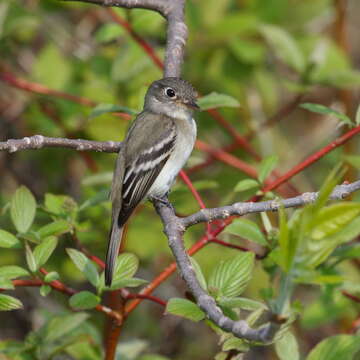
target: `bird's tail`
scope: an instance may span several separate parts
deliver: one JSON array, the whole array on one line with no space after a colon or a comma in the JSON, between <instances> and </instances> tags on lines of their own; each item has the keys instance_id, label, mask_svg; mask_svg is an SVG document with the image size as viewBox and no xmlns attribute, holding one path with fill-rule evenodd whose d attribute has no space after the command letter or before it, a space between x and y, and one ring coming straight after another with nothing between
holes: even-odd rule
<instances>
[{"instance_id":1,"label":"bird's tail","mask_svg":"<svg viewBox=\"0 0 360 360\"><path fill-rule=\"evenodd\" d=\"M113 275L118 254L120 246L123 233L123 227L119 227L115 222L112 227L111 233L106 256L105 275L105 286L111 286Z\"/></svg>"}]
</instances>

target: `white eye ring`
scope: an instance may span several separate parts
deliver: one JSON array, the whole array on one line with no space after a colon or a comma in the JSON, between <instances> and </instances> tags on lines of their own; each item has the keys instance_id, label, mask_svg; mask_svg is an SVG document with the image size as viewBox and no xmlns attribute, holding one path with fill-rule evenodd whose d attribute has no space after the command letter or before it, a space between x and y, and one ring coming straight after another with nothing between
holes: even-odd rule
<instances>
[{"instance_id":1,"label":"white eye ring","mask_svg":"<svg viewBox=\"0 0 360 360\"><path fill-rule=\"evenodd\" d=\"M175 92L172 88L168 87L164 89L165 94L169 97L172 98L176 97L176 93Z\"/></svg>"}]
</instances>

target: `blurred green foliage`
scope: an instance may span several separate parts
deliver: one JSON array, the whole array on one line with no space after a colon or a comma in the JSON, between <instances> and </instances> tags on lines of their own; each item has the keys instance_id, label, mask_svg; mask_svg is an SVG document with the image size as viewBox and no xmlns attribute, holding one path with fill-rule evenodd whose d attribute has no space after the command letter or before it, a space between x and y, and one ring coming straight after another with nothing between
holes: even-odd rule
<instances>
[{"instance_id":1,"label":"blurred green foliage","mask_svg":"<svg viewBox=\"0 0 360 360\"><path fill-rule=\"evenodd\" d=\"M255 346L223 332L207 320L194 324L180 317L199 322L205 316L190 298L184 299L186 288L177 278L167 280L154 294L168 301L165 317L159 305L144 302L127 320L117 351L117 358L123 360L209 359L226 360L230 350L237 356L246 352L249 359L294 359L305 358L309 360L352 359L359 350L358 335L339 335L350 329L359 307L342 295L341 290L360 295L357 261L360 251L356 239L360 233L358 195L346 202L324 205L335 181L324 182L329 170L344 160L356 173L360 168L359 156L350 149L339 148L294 179L293 183L300 192L324 189L319 202L299 210L280 211L280 215L254 216L234 221L219 237L226 242L269 253L263 260L255 260L251 254L213 244L207 246L194 256L193 264L200 282L214 297L226 315L234 319L246 318L251 325L259 325L270 308L289 318L271 346ZM257 168L259 176L253 180L237 169L217 161L201 170L191 172L191 178L209 208L245 200L256 194L275 169L283 173L339 134L338 124L347 129L359 123L360 111L349 115L340 105L339 91L352 91L360 86L360 72L353 67L353 56L359 56L359 44L353 43L353 53L347 53L334 37L337 9L333 0L189 0L186 4L186 20L190 31L182 74L205 96L199 100L203 109L218 108L230 124L242 135L252 135L252 144L263 157L260 164L238 146L231 153ZM0 156L0 289L0 309L17 311L1 312L0 353L6 359L102 359L103 317L91 309L104 300L104 279L96 264L77 249L80 244L100 258L104 257L110 219L108 195L115 155L92 153L88 155L64 149L44 149ZM62 92L90 99L94 106L84 105L55 96L26 92L0 81L0 140L39 134L46 136L122 141L129 122L113 112L135 113L141 109L147 86L163 74L124 28L112 22L107 9L74 2L26 0L22 2L8 0L0 4L0 70ZM126 236L125 253L120 256L113 288L138 287L151 280L173 261L160 222L151 205L145 202L131 219ZM167 26L160 15L151 11L114 9L163 58ZM216 148L231 145L232 137L205 111L197 115L199 138ZM198 204L184 185L178 181L169 197L180 215L198 211ZM298 96L303 96L307 111L297 108L271 127L265 128L263 124ZM348 23L351 38L356 35L360 6L356 0L349 0ZM55 292L48 283L58 279L80 291L70 298ZM11 280L41 277L46 284L38 288L15 288ZM185 242L188 247L202 237L204 225L198 225L186 231ZM195 150L187 165L189 169L208 159L207 153ZM38 270L44 266L49 272L46 276ZM90 311L72 313L68 308ZM279 195L270 193L268 199Z\"/></svg>"}]
</instances>

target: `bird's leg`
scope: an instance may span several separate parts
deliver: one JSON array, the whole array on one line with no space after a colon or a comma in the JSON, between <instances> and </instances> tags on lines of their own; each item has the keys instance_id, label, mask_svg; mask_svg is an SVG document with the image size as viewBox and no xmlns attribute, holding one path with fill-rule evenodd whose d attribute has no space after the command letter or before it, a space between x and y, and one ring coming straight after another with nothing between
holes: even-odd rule
<instances>
[{"instance_id":1,"label":"bird's leg","mask_svg":"<svg viewBox=\"0 0 360 360\"><path fill-rule=\"evenodd\" d=\"M174 210L173 205L169 202L168 197L168 193L165 194L165 195L161 197L155 196L151 196L150 195L149 200L154 203L156 201L157 201L166 206Z\"/></svg>"}]
</instances>

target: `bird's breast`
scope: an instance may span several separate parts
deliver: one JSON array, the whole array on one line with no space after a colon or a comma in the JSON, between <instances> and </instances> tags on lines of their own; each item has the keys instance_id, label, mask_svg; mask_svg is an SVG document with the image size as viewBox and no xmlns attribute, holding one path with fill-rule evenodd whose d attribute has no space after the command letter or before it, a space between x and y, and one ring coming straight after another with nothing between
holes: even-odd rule
<instances>
[{"instance_id":1,"label":"bird's breast","mask_svg":"<svg viewBox=\"0 0 360 360\"><path fill-rule=\"evenodd\" d=\"M188 159L193 149L195 143L197 130L195 121L192 119L183 120L176 122L176 127L177 133L174 148L169 158L158 176L149 191L149 196L153 196L160 197L165 195L169 190L178 174Z\"/></svg>"}]
</instances>

